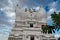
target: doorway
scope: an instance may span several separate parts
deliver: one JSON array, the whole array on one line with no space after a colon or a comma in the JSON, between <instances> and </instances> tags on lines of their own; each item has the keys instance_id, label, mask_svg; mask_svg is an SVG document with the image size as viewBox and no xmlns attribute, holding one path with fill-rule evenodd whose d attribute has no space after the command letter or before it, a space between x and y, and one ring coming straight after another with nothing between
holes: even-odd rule
<instances>
[{"instance_id":1,"label":"doorway","mask_svg":"<svg viewBox=\"0 0 60 40\"><path fill-rule=\"evenodd\" d=\"M30 40L34 40L34 36L32 36L31 35Z\"/></svg>"}]
</instances>

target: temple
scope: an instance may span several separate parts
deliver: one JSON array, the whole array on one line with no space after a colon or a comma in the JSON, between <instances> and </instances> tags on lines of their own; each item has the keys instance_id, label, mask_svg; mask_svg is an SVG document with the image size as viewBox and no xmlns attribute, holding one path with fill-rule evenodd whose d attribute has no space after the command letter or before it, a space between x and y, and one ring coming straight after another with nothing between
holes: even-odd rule
<instances>
[{"instance_id":1,"label":"temple","mask_svg":"<svg viewBox=\"0 0 60 40\"><path fill-rule=\"evenodd\" d=\"M41 25L46 25L47 23L47 15L45 10L44 7L41 6L39 12L35 11L37 10L35 9L28 8L30 9L26 8L24 10L20 10L22 9L18 7L20 6L16 6L15 11L16 14L15 25L12 30L9 36L8 40L56 40L53 34L50 34L46 33L48 34L43 33L41 27L43 26Z\"/></svg>"}]
</instances>

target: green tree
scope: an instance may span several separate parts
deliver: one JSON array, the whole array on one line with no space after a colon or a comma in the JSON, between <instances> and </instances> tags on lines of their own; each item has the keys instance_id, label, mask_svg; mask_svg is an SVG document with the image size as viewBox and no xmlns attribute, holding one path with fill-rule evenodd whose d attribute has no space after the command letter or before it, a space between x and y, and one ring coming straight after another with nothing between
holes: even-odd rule
<instances>
[{"instance_id":1,"label":"green tree","mask_svg":"<svg viewBox=\"0 0 60 40\"><path fill-rule=\"evenodd\" d=\"M47 26L42 26L42 29L43 33L47 33L47 32L52 34L53 31L55 33L54 29L56 28L54 26L46 25Z\"/></svg>"},{"instance_id":2,"label":"green tree","mask_svg":"<svg viewBox=\"0 0 60 40\"><path fill-rule=\"evenodd\" d=\"M57 39L60 40L60 37Z\"/></svg>"},{"instance_id":3,"label":"green tree","mask_svg":"<svg viewBox=\"0 0 60 40\"><path fill-rule=\"evenodd\" d=\"M55 29L57 29L57 32L60 28L60 12L56 13L55 11L52 15L51 13L51 17L54 23L53 25L55 26Z\"/></svg>"}]
</instances>

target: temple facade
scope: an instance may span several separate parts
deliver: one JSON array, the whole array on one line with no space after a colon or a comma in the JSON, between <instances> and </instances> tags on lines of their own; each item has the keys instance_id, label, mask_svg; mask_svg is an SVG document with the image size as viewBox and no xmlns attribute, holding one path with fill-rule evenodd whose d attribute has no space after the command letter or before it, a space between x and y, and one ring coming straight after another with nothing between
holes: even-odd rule
<instances>
[{"instance_id":1,"label":"temple facade","mask_svg":"<svg viewBox=\"0 0 60 40\"><path fill-rule=\"evenodd\" d=\"M19 8L18 4L15 9L16 17L15 21L15 25L12 30L9 36L8 40L56 40L53 34L47 34L49 33L45 34L43 33L41 27L43 26L41 25L46 25L47 23L47 15L45 10L44 7L41 6L39 11L38 13L36 9L26 8L23 10L20 8Z\"/></svg>"}]
</instances>

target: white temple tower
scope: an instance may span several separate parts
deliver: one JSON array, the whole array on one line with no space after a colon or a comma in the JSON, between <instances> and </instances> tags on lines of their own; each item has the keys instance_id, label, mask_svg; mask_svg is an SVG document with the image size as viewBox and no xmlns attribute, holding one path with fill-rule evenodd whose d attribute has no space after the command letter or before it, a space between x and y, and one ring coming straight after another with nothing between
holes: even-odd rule
<instances>
[{"instance_id":1,"label":"white temple tower","mask_svg":"<svg viewBox=\"0 0 60 40\"><path fill-rule=\"evenodd\" d=\"M50 34L44 34L43 34L41 29L42 25L46 25L47 23L47 18L45 9L41 6L40 9L41 10L37 13L35 9L29 9L25 8L24 10L21 10L17 4L15 12L16 14L15 25L13 29L12 30L12 31L9 36L8 40L50 40L50 38L48 37L52 37L54 36ZM45 35L49 35L47 36ZM53 39L55 38L51 38Z\"/></svg>"}]
</instances>

